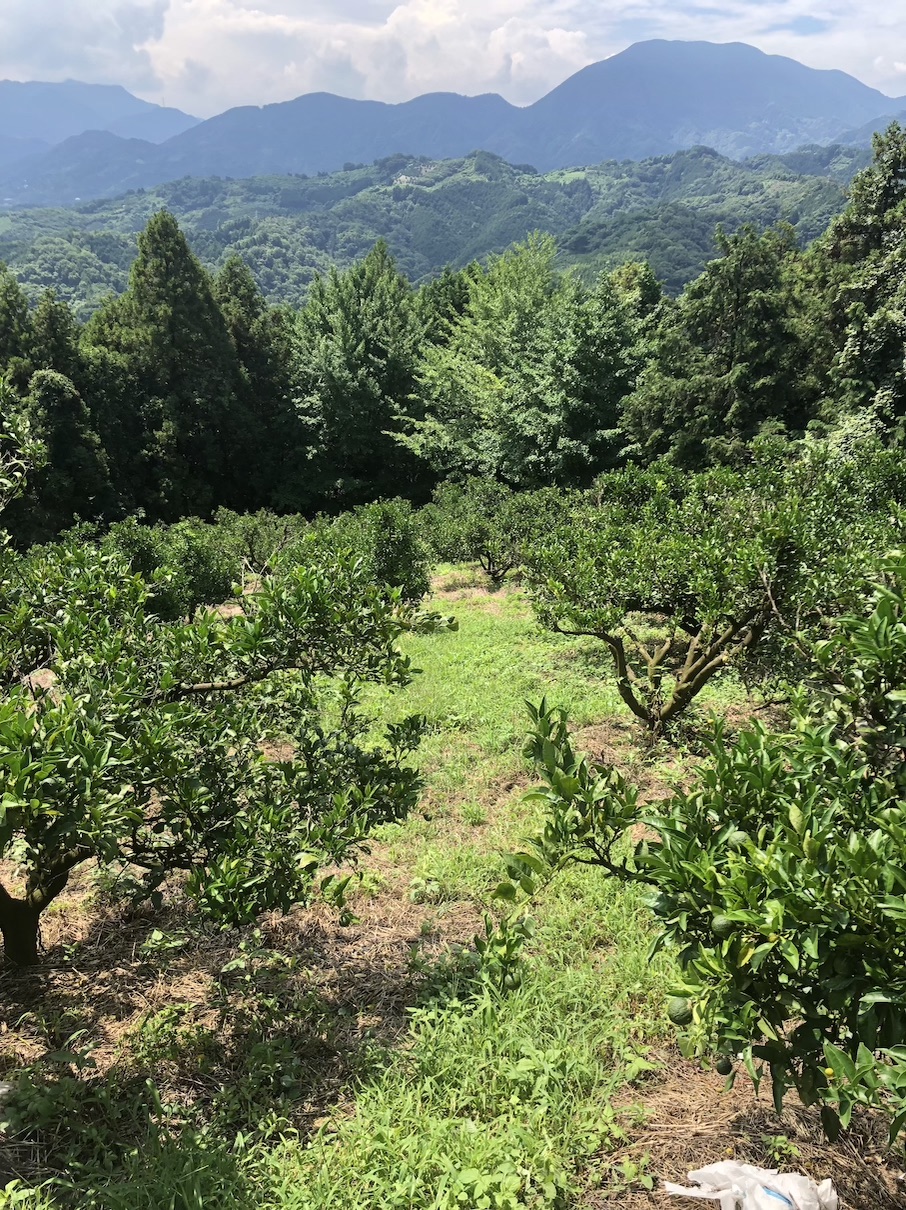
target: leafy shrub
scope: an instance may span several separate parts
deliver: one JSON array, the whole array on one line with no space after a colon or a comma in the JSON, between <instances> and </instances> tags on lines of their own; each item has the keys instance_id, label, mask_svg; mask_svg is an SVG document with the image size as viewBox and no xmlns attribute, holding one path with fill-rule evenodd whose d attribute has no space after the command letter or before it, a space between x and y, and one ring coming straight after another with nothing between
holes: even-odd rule
<instances>
[{"instance_id":1,"label":"leafy shrub","mask_svg":"<svg viewBox=\"0 0 906 1210\"><path fill-rule=\"evenodd\" d=\"M902 495L903 487L880 451L872 447L851 458L818 446L788 465L757 465L745 475L721 469L677 480L676 473L659 467L616 473L597 482L593 499L561 521L538 531L537 540L525 546L525 562L535 608L541 623L562 634L595 636L605 644L613 659L619 693L631 712L654 733L661 733L685 712L707 683L732 665L765 679L795 679L802 670L795 657L803 631L820 634L827 618L843 611L851 601L858 574L897 533L886 492Z\"/></svg>"},{"instance_id":2,"label":"leafy shrub","mask_svg":"<svg viewBox=\"0 0 906 1210\"><path fill-rule=\"evenodd\" d=\"M409 502L401 499L393 499L362 506L337 518L321 521L321 539L331 548L349 550L361 559L368 574L376 584L383 584L400 590L404 600L416 602L426 595L429 587L428 554L416 517Z\"/></svg>"},{"instance_id":3,"label":"leafy shrub","mask_svg":"<svg viewBox=\"0 0 906 1210\"><path fill-rule=\"evenodd\" d=\"M282 515L266 510L260 510L254 513L242 514L222 508L215 513L214 523L227 544L251 576L257 576L269 573L280 558L291 552L302 539L308 528L307 521L298 514Z\"/></svg>"},{"instance_id":4,"label":"leafy shrub","mask_svg":"<svg viewBox=\"0 0 906 1210\"><path fill-rule=\"evenodd\" d=\"M431 502L422 507L417 514L421 533L433 563L445 562L456 563L468 560L459 511L463 490L462 485L446 482L436 488Z\"/></svg>"},{"instance_id":5,"label":"leafy shrub","mask_svg":"<svg viewBox=\"0 0 906 1210\"><path fill-rule=\"evenodd\" d=\"M242 565L227 529L190 518L170 526L146 526L134 517L111 526L102 543L104 549L122 554L131 569L152 585L151 609L165 620L191 618L199 606L221 604L233 595L233 586L241 575Z\"/></svg>"},{"instance_id":6,"label":"leafy shrub","mask_svg":"<svg viewBox=\"0 0 906 1210\"><path fill-rule=\"evenodd\" d=\"M491 480L471 479L462 485L447 483L436 490L433 503L422 510L422 525L436 559L452 561L478 561L494 588L499 588L509 573L522 565L526 549L539 531L552 523L564 523L570 498L557 489L542 489L531 492L514 492L503 484Z\"/></svg>"},{"instance_id":7,"label":"leafy shrub","mask_svg":"<svg viewBox=\"0 0 906 1210\"><path fill-rule=\"evenodd\" d=\"M528 749L543 771L545 786L535 794L547 807L546 825L529 852L516 856L500 895L513 901L573 859L600 865L619 878L652 886L651 906L662 927L659 944L674 947L684 975L670 1008L673 1019L687 1027L684 1044L687 1054L718 1056L718 1069L728 1068L738 1056L754 1081L768 1074L778 1106L791 1085L806 1104L820 1103L829 1134L848 1123L855 1103L878 1106L890 1113L892 1137L906 1126L906 768L906 554L888 559L867 611L845 617L815 649L816 673L826 687L798 705L792 731L777 736L756 725L730 745L719 730L696 787L649 808L640 808L636 791L615 770L590 763L573 752L563 715L541 706ZM652 834L627 859L623 839L641 824Z\"/></svg>"}]
</instances>

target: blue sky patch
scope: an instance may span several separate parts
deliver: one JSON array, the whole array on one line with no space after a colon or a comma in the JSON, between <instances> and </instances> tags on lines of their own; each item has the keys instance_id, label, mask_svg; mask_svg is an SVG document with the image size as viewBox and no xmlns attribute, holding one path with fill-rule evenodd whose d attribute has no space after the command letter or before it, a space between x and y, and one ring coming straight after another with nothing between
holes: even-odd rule
<instances>
[{"instance_id":1,"label":"blue sky patch","mask_svg":"<svg viewBox=\"0 0 906 1210\"><path fill-rule=\"evenodd\" d=\"M770 26L766 32L791 32L800 36L811 36L818 35L827 31L831 28L831 21L806 15L795 18L791 22Z\"/></svg>"}]
</instances>

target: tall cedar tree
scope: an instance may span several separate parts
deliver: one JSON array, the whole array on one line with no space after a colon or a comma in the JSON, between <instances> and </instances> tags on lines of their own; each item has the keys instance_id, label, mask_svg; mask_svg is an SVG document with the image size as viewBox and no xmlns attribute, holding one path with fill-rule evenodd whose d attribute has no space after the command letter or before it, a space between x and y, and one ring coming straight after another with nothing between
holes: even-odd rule
<instances>
[{"instance_id":1,"label":"tall cedar tree","mask_svg":"<svg viewBox=\"0 0 906 1210\"><path fill-rule=\"evenodd\" d=\"M232 256L213 280L213 294L225 321L239 367L238 395L241 413L247 418L248 429L243 438L246 463L244 509L253 510L273 504L286 504L284 485L290 469L287 463L287 452L296 442L297 419L294 406L292 366L295 353L294 318L287 309L269 307L251 271L240 257Z\"/></svg>"},{"instance_id":2,"label":"tall cedar tree","mask_svg":"<svg viewBox=\"0 0 906 1210\"><path fill-rule=\"evenodd\" d=\"M137 418L143 435L142 478L134 500L151 514L171 521L188 514L206 515L219 504L241 509L245 504L245 452L251 421L240 400L240 366L226 323L215 300L210 279L192 253L172 214L162 210L152 218L138 241L138 257L133 265L128 292L99 311L88 326L87 342L115 356L100 358L100 375L114 386L108 402L118 414L106 415L106 425L124 424L134 430ZM116 386L128 392L118 400ZM130 420L125 412L139 413Z\"/></svg>"},{"instance_id":3,"label":"tall cedar tree","mask_svg":"<svg viewBox=\"0 0 906 1210\"><path fill-rule=\"evenodd\" d=\"M117 513L143 510L153 519L159 516L161 493L155 458L152 407L142 369L145 360L134 357L122 299L111 296L87 322L81 334L80 352L87 384L86 392L107 459Z\"/></svg>"},{"instance_id":4,"label":"tall cedar tree","mask_svg":"<svg viewBox=\"0 0 906 1210\"><path fill-rule=\"evenodd\" d=\"M721 255L688 287L676 305L663 311L653 348L654 357L641 375L637 389L627 402L623 423L630 440L646 462L661 455L686 466L735 460L767 421L776 420L793 432L803 429L810 415L799 374L802 358L794 312L794 294L785 268L796 252L791 228L780 228L760 234L748 226L732 236L719 231L717 241Z\"/></svg>"},{"instance_id":5,"label":"tall cedar tree","mask_svg":"<svg viewBox=\"0 0 906 1210\"><path fill-rule=\"evenodd\" d=\"M72 381L53 370L39 370L32 376L28 395L23 402L20 412L28 422L30 434L42 445L42 464L32 471L23 495L12 502L5 515L10 531L20 543L48 541L77 520L93 520L109 517L113 503L106 458L87 407Z\"/></svg>"},{"instance_id":6,"label":"tall cedar tree","mask_svg":"<svg viewBox=\"0 0 906 1210\"><path fill-rule=\"evenodd\" d=\"M417 389L416 374L422 331L412 289L381 240L363 260L344 273L332 268L328 276L316 279L298 322L297 393L302 429L293 477L288 486L298 508L318 504L334 510L386 496L417 496L426 489L425 466L395 439L405 423Z\"/></svg>"},{"instance_id":7,"label":"tall cedar tree","mask_svg":"<svg viewBox=\"0 0 906 1210\"><path fill-rule=\"evenodd\" d=\"M51 370L66 377L81 391L86 390L85 369L79 346L79 326L69 304L58 298L54 290L47 290L42 295L37 306L31 314L31 331L30 360L35 370Z\"/></svg>"}]
</instances>

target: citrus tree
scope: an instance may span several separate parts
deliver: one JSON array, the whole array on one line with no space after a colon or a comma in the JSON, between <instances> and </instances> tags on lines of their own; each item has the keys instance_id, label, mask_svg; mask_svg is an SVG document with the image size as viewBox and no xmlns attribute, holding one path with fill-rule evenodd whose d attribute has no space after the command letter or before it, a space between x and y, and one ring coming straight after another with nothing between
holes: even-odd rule
<instances>
[{"instance_id":1,"label":"citrus tree","mask_svg":"<svg viewBox=\"0 0 906 1210\"><path fill-rule=\"evenodd\" d=\"M833 1136L861 1102L889 1113L894 1137L906 1124L906 737L906 554L889 557L865 611L844 617L814 650L816 673L825 686L798 704L790 731L775 735L756 725L730 744L719 730L694 788L647 807L640 806L636 790L613 768L594 764L573 751L564 714L544 705L536 711L528 752L538 763L545 784L534 794L546 807L546 825L527 852L515 857L501 895L509 900L534 891L565 864L576 860L601 866L620 879L650 886L650 904L659 926L656 948L668 947L677 957L682 977L668 1006L674 1022L683 1027L686 1054L711 1057L725 1075L740 1061L754 1081L769 1077L778 1107L788 1087L794 1087L805 1104L820 1104L825 1128ZM641 825L647 838L633 844Z\"/></svg>"},{"instance_id":2,"label":"citrus tree","mask_svg":"<svg viewBox=\"0 0 906 1210\"><path fill-rule=\"evenodd\" d=\"M426 540L438 560L478 562L494 589L500 588L509 573L523 566L525 551L533 545L536 533L547 526L553 517L565 520L571 496L552 487L528 492L515 492L505 485L491 479L469 478L462 484L450 482L443 484L435 491L433 502L421 510L421 521Z\"/></svg>"},{"instance_id":3,"label":"citrus tree","mask_svg":"<svg viewBox=\"0 0 906 1210\"><path fill-rule=\"evenodd\" d=\"M311 893L322 865L336 866L362 849L374 824L404 816L417 799L420 779L405 759L419 741L421 722L415 717L387 728L382 743L367 744L357 698L368 681L403 687L411 674L397 641L406 630L437 626L438 619L420 614L395 590L374 582L363 562L353 555L320 550L308 560L279 566L227 610L198 612L191 621L163 619L153 608L152 590L120 554L73 542L20 555L4 548L0 565L0 855L20 874L0 882L0 925L7 958L21 965L38 960L40 915L64 889L73 871L87 863L128 868L135 894L157 897L173 872L182 872L188 892L202 911L226 924L248 921L264 909L287 909ZM22 468L13 445L2 476L10 494L22 480Z\"/></svg>"},{"instance_id":4,"label":"citrus tree","mask_svg":"<svg viewBox=\"0 0 906 1210\"><path fill-rule=\"evenodd\" d=\"M849 454L825 447L810 448L791 462L768 457L744 474L724 469L684 476L671 467L630 470L601 477L585 506L558 517L555 509L534 542L525 545L525 564L536 612L543 625L564 634L599 638L612 656L619 695L635 717L656 735L668 729L713 678L732 666L760 677L776 677L794 666L802 631L820 630L828 616L842 612L857 577L853 570L868 563L898 529L888 502L904 493L898 461L868 443L865 451Z\"/></svg>"},{"instance_id":5,"label":"citrus tree","mask_svg":"<svg viewBox=\"0 0 906 1210\"><path fill-rule=\"evenodd\" d=\"M335 518L321 518L316 526L318 540L326 543L329 549L352 551L359 557L374 580L400 589L404 600L419 602L429 590L429 556L416 515L407 500L397 498L377 501L346 512Z\"/></svg>"}]
</instances>

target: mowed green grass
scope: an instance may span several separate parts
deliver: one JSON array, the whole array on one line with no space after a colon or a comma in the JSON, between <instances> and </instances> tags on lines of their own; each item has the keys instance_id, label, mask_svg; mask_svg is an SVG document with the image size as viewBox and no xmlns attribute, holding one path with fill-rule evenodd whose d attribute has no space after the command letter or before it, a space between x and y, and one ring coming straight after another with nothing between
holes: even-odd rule
<instances>
[{"instance_id":1,"label":"mowed green grass","mask_svg":"<svg viewBox=\"0 0 906 1210\"><path fill-rule=\"evenodd\" d=\"M566 871L533 905L534 933L527 945L520 987L502 995L484 988L475 978L475 961L466 948L428 970L402 1046L378 1048L362 1062L353 1094L312 1137L289 1131L263 1145L213 1137L164 1143L152 1153L137 1154L102 1187L82 1188L82 1204L113 1210L198 1210L230 1205L236 1210L429 1210L578 1206L589 1186L610 1187L622 1179L606 1157L620 1142L620 1121L611 1104L615 1093L649 1068L649 1047L670 1034L664 1009L672 972L667 958L650 959L649 915L639 895L589 868ZM372 690L365 702L379 719L392 720L416 712L426 715L430 727L417 758L427 782L423 805L409 820L379 830L376 846L412 896L422 887L439 911L457 899L493 911L492 891L504 872L502 853L515 849L539 820L522 798L533 777L521 752L527 725L525 701L546 698L567 708L576 728L625 714L597 644L546 634L536 626L525 596L516 590L435 601L436 609L456 617L459 630L410 638L406 649L419 673L401 694ZM45 1210L74 1204L55 1195L0 1194L0 1205Z\"/></svg>"},{"instance_id":2,"label":"mowed green grass","mask_svg":"<svg viewBox=\"0 0 906 1210\"><path fill-rule=\"evenodd\" d=\"M409 1042L359 1087L354 1113L334 1121L303 1149L290 1140L263 1162L268 1208L293 1210L549 1206L569 1205L589 1185L613 1180L605 1155L621 1134L610 1103L616 1090L648 1068L648 1045L665 1034L664 1000L671 973L665 960L649 961L648 913L637 894L612 883L598 871L577 869L562 876L533 908L535 932L527 951L521 987L503 996L453 983L413 1012ZM426 811L378 834L397 860L443 898L488 898L503 872L501 852L517 847L538 821L520 793L531 777L522 755L527 723L525 701L546 698L567 708L577 728L623 712L607 667L595 642L546 634L536 626L524 595L511 591L491 596L434 602L439 611L456 616L459 631L412 639L407 649L420 673L404 693L372 703L385 718L423 712L431 727L418 756L427 780Z\"/></svg>"},{"instance_id":3,"label":"mowed green grass","mask_svg":"<svg viewBox=\"0 0 906 1210\"><path fill-rule=\"evenodd\" d=\"M391 846L391 855L423 879L458 873L464 883L486 883L488 870L495 886L502 872L499 850L514 846L533 823L519 792L532 776L522 755L528 724L526 701L539 701L543 696L568 708L577 727L606 718L622 709L606 666L601 665L593 643L570 641L537 628L524 595L516 590L487 596L435 601L432 608L456 619L457 629L408 639L406 649L417 672L404 692L372 691L364 705L380 720L395 721L415 712L427 718L427 730L416 758L426 782L422 808L401 824L380 829L376 839ZM475 832L471 839L458 835L452 848L449 834L457 819Z\"/></svg>"}]
</instances>

